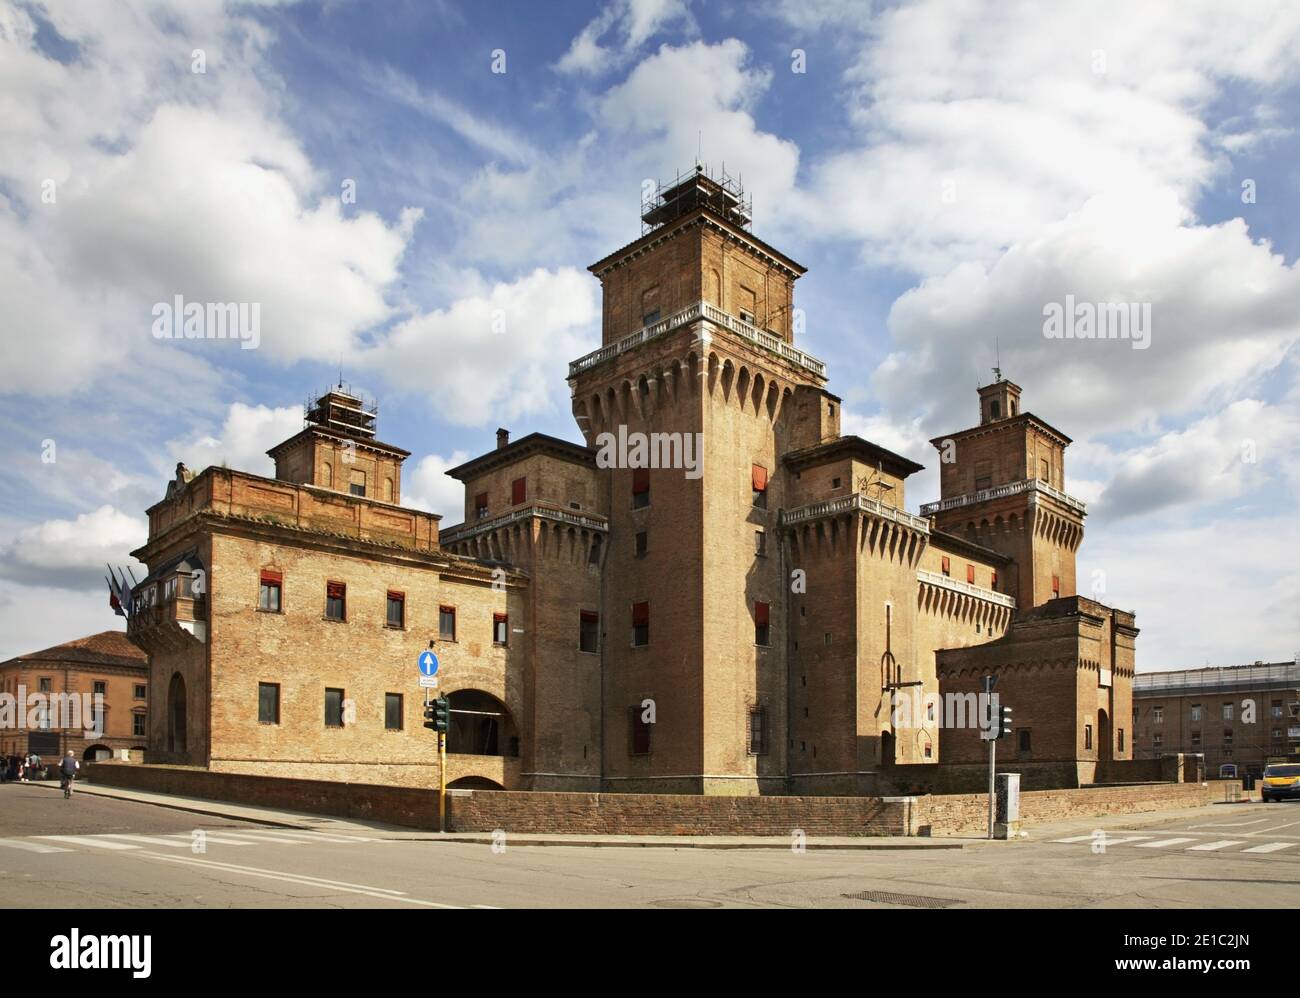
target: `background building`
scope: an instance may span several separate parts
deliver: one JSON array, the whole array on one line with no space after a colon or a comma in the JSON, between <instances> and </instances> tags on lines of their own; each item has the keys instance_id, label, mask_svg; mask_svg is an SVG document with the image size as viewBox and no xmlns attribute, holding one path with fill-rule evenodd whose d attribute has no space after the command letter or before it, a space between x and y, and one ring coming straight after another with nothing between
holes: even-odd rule
<instances>
[{"instance_id":1,"label":"background building","mask_svg":"<svg viewBox=\"0 0 1300 998\"><path fill-rule=\"evenodd\" d=\"M1216 776L1224 763L1237 765L1241 774L1260 773L1268 761L1300 758L1300 658L1292 662L1202 668L1137 675L1133 685L1133 725L1137 738L1135 749L1138 758L1149 758L1176 753L1204 754L1207 774Z\"/></svg>"},{"instance_id":2,"label":"background building","mask_svg":"<svg viewBox=\"0 0 1300 998\"><path fill-rule=\"evenodd\" d=\"M0 756L38 754L47 762L54 762L70 749L80 759L91 761L117 754L118 749L131 749L134 761L143 759L148 731L148 662L146 654L121 631L106 631L0 663L0 692L18 698L24 688L28 698L77 694L81 703L92 703L96 693L103 697L103 736L86 737L85 725L68 728L59 727L57 710L49 714L46 727L33 730L24 726L0 730Z\"/></svg>"}]
</instances>

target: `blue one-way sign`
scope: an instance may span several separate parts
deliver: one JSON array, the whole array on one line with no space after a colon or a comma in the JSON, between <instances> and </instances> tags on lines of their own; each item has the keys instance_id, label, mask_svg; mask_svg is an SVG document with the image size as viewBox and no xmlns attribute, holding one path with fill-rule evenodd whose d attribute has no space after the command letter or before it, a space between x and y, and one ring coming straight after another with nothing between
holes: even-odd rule
<instances>
[{"instance_id":1,"label":"blue one-way sign","mask_svg":"<svg viewBox=\"0 0 1300 998\"><path fill-rule=\"evenodd\" d=\"M426 650L421 653L418 658L418 667L422 676L431 677L437 673L439 666L439 661L436 655L432 651Z\"/></svg>"}]
</instances>

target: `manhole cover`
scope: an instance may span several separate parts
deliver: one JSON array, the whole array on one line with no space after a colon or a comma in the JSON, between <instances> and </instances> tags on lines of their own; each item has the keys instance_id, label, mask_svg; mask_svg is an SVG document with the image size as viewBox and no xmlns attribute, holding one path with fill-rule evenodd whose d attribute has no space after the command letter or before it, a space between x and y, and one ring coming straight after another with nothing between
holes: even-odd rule
<instances>
[{"instance_id":1,"label":"manhole cover","mask_svg":"<svg viewBox=\"0 0 1300 998\"><path fill-rule=\"evenodd\" d=\"M717 901L695 898L680 898L676 899L661 899L652 902L653 906L677 909L709 909L722 907L722 903Z\"/></svg>"},{"instance_id":2,"label":"manhole cover","mask_svg":"<svg viewBox=\"0 0 1300 998\"><path fill-rule=\"evenodd\" d=\"M863 892L847 893L841 896L851 899L923 908L944 908L959 904L966 903L962 900L880 891L861 891Z\"/></svg>"}]
</instances>

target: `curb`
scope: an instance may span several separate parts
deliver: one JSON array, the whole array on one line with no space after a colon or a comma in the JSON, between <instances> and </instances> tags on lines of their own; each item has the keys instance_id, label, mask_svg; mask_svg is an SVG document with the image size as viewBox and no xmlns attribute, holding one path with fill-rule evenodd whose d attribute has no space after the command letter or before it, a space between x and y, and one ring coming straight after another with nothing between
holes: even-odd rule
<instances>
[{"instance_id":1,"label":"curb","mask_svg":"<svg viewBox=\"0 0 1300 998\"><path fill-rule=\"evenodd\" d=\"M162 807L201 815L242 821L274 827L307 830L318 830L314 826L278 820L240 815L234 815L226 811L221 811L181 804L163 800L149 800L105 792L98 786L91 784L97 788L93 791L84 791L86 795Z\"/></svg>"},{"instance_id":2,"label":"curb","mask_svg":"<svg viewBox=\"0 0 1300 998\"><path fill-rule=\"evenodd\" d=\"M615 848L711 849L718 850L767 850L790 851L792 847L788 842L776 843L745 843L697 841L611 841L599 839L579 839L571 840L533 839L514 837L507 833L507 847L532 846ZM965 843L910 844L854 843L836 844L808 842L803 846L803 850L840 851L920 851L962 849ZM455 837L393 837L390 841L412 841L471 844L495 844L491 836L466 837L459 835Z\"/></svg>"}]
</instances>

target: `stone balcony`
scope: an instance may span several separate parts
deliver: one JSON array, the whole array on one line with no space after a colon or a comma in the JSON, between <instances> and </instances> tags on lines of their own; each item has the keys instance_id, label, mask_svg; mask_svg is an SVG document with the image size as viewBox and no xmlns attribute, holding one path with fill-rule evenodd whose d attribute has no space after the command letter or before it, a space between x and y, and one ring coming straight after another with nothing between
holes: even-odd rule
<instances>
[{"instance_id":1,"label":"stone balcony","mask_svg":"<svg viewBox=\"0 0 1300 998\"><path fill-rule=\"evenodd\" d=\"M615 342L571 362L569 366L569 379L654 339L694 322L705 320L738 336L743 340L810 372L823 381L827 376L824 362L786 343L780 336L763 330L704 301L698 301Z\"/></svg>"},{"instance_id":2,"label":"stone balcony","mask_svg":"<svg viewBox=\"0 0 1300 998\"><path fill-rule=\"evenodd\" d=\"M1043 494L1052 498L1082 515L1086 515L1086 505L1081 501L1037 479L1027 479L922 505L920 509L922 516L930 516L936 513L1027 492Z\"/></svg>"},{"instance_id":3,"label":"stone balcony","mask_svg":"<svg viewBox=\"0 0 1300 998\"><path fill-rule=\"evenodd\" d=\"M918 582L945 589L1014 610L1018 604L1014 597L989 589L926 570L917 570Z\"/></svg>"},{"instance_id":4,"label":"stone balcony","mask_svg":"<svg viewBox=\"0 0 1300 998\"><path fill-rule=\"evenodd\" d=\"M899 524L928 535L930 530L930 525L928 520L870 498L858 492L781 512L781 524L787 527L806 521L825 518L853 511L861 511Z\"/></svg>"}]
</instances>

